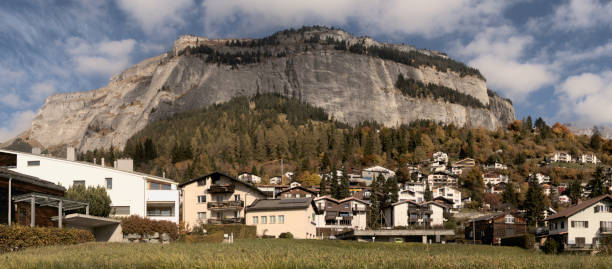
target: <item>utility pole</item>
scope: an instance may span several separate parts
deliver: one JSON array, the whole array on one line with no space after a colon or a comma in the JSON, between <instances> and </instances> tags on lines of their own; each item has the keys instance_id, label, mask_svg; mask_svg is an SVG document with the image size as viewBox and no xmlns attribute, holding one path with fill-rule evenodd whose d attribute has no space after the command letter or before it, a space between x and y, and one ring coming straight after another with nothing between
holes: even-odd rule
<instances>
[{"instance_id":1,"label":"utility pole","mask_svg":"<svg viewBox=\"0 0 612 269\"><path fill-rule=\"evenodd\" d=\"M12 178L9 178L8 193L8 226L11 226L12 220Z\"/></svg>"}]
</instances>

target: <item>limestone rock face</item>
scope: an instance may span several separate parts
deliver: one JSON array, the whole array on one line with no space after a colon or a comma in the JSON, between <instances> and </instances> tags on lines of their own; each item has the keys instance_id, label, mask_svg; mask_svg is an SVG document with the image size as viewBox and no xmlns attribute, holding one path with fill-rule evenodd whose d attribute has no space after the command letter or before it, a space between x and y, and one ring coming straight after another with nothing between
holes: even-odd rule
<instances>
[{"instance_id":1,"label":"limestone rock face","mask_svg":"<svg viewBox=\"0 0 612 269\"><path fill-rule=\"evenodd\" d=\"M243 49L224 46L227 40L210 40L202 37L182 36L176 41L171 52L141 62L113 77L107 86L92 91L55 94L48 98L36 117L27 135L45 148L70 144L82 151L113 146L122 148L127 140L153 120L170 117L174 114L227 101L236 96L263 93L275 93L297 98L324 109L337 120L354 124L366 120L375 120L389 127L420 119L428 119L447 124L493 129L504 126L515 119L512 104L500 97L488 95L485 81L475 76L463 76L450 70L444 72L423 66L417 68L388 60L326 48L316 45L304 45L304 40L314 33L308 32L301 35L287 35L275 49L284 49L287 55L280 57L268 57L259 63L238 65L234 66L209 62L200 55L179 55L179 51L188 46L205 44L229 51ZM405 96L394 85L399 74L427 83L438 84L472 96L489 108L469 107L428 98L422 99ZM370 45L387 46L406 51L415 50L412 46L382 44L367 38L357 38L339 30L318 31L323 38L327 35L350 42L363 42ZM447 56L429 51L420 51L442 57Z\"/></svg>"}]
</instances>

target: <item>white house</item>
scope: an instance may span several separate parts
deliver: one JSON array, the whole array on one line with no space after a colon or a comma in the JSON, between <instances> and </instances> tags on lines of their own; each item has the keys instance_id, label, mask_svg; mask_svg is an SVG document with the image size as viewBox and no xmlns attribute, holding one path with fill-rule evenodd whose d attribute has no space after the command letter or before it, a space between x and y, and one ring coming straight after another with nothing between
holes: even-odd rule
<instances>
[{"instance_id":1,"label":"white house","mask_svg":"<svg viewBox=\"0 0 612 269\"><path fill-rule=\"evenodd\" d=\"M594 247L598 245L603 235L612 235L612 195L603 195L583 202L559 212L545 219L548 223L549 229L549 240L553 239L570 247L576 247L581 248L590 247Z\"/></svg>"},{"instance_id":2,"label":"white house","mask_svg":"<svg viewBox=\"0 0 612 269\"><path fill-rule=\"evenodd\" d=\"M458 184L458 177L455 175L449 173L443 172L436 172L436 173L429 174L427 178L427 182L431 188L446 186L457 186Z\"/></svg>"},{"instance_id":3,"label":"white house","mask_svg":"<svg viewBox=\"0 0 612 269\"><path fill-rule=\"evenodd\" d=\"M372 181L372 180L376 178L380 175L384 175L382 176L386 179L395 176L395 172L391 170L384 167L378 166L374 166L362 170L362 177L367 183L368 181L368 186Z\"/></svg>"},{"instance_id":4,"label":"white house","mask_svg":"<svg viewBox=\"0 0 612 269\"><path fill-rule=\"evenodd\" d=\"M532 179L536 180L538 184L541 184L550 183L550 177L541 173L537 173L535 174L530 174L527 180Z\"/></svg>"},{"instance_id":5,"label":"white house","mask_svg":"<svg viewBox=\"0 0 612 269\"><path fill-rule=\"evenodd\" d=\"M571 199L566 195L561 195L558 197L558 201L561 203L570 203L571 201Z\"/></svg>"},{"instance_id":6,"label":"white house","mask_svg":"<svg viewBox=\"0 0 612 269\"><path fill-rule=\"evenodd\" d=\"M433 154L432 158L434 163L436 162L440 164L447 164L448 162L448 156L446 153L442 152L437 152Z\"/></svg>"},{"instance_id":7,"label":"white house","mask_svg":"<svg viewBox=\"0 0 612 269\"><path fill-rule=\"evenodd\" d=\"M398 200L401 201L405 201L407 200L415 202L420 203L424 201L424 192L422 191L414 191L409 189L399 190Z\"/></svg>"},{"instance_id":8,"label":"white house","mask_svg":"<svg viewBox=\"0 0 612 269\"><path fill-rule=\"evenodd\" d=\"M508 183L509 177L505 175L499 173L493 172L487 172L489 173L484 173L482 176L484 184L486 185L490 184L492 185L496 185L500 183Z\"/></svg>"},{"instance_id":9,"label":"white house","mask_svg":"<svg viewBox=\"0 0 612 269\"><path fill-rule=\"evenodd\" d=\"M244 172L240 174L239 174L237 179L241 181L253 184L257 184L261 183L261 177L260 177L256 175Z\"/></svg>"},{"instance_id":10,"label":"white house","mask_svg":"<svg viewBox=\"0 0 612 269\"><path fill-rule=\"evenodd\" d=\"M270 177L269 182L270 184L277 185L282 183L282 177L280 176L275 176L271 178Z\"/></svg>"},{"instance_id":11,"label":"white house","mask_svg":"<svg viewBox=\"0 0 612 269\"><path fill-rule=\"evenodd\" d=\"M115 167L108 167L103 164L99 165L91 163L76 161L76 153L74 148L69 147L67 153L68 159L63 159L50 156L4 150L0 150L1 157L16 159L16 166L10 170L20 173L44 179L68 188L73 185L80 184L93 187L100 186L104 187L111 199L111 216L120 216L137 215L157 220L166 220L179 223L179 192L177 188L178 183L170 179L136 172L133 171L133 160L118 160Z\"/></svg>"},{"instance_id":12,"label":"white house","mask_svg":"<svg viewBox=\"0 0 612 269\"><path fill-rule=\"evenodd\" d=\"M596 164L600 162L596 156L597 155L591 154L581 154L581 155L578 159L579 162L582 163L589 163Z\"/></svg>"},{"instance_id":13,"label":"white house","mask_svg":"<svg viewBox=\"0 0 612 269\"><path fill-rule=\"evenodd\" d=\"M447 199L453 201L453 207L454 209L458 209L462 207L461 191L455 188L447 186L444 187L436 188L434 188L432 192L434 198L435 197L442 197Z\"/></svg>"},{"instance_id":14,"label":"white house","mask_svg":"<svg viewBox=\"0 0 612 269\"><path fill-rule=\"evenodd\" d=\"M572 162L572 157L569 153L563 152L554 152L550 157L550 161L553 162L568 162L566 163Z\"/></svg>"},{"instance_id":15,"label":"white house","mask_svg":"<svg viewBox=\"0 0 612 269\"><path fill-rule=\"evenodd\" d=\"M328 196L314 198L314 201L321 214L316 216L316 228L332 228L341 229L348 228L358 230L362 230L366 228L367 222L367 210L370 203L366 201L352 197L350 197L340 200L335 199Z\"/></svg>"},{"instance_id":16,"label":"white house","mask_svg":"<svg viewBox=\"0 0 612 269\"><path fill-rule=\"evenodd\" d=\"M495 163L485 165L484 168L484 169L489 170L506 170L508 169L507 165L500 163L495 162Z\"/></svg>"},{"instance_id":17,"label":"white house","mask_svg":"<svg viewBox=\"0 0 612 269\"><path fill-rule=\"evenodd\" d=\"M420 226L426 228L430 228L434 226L441 226L445 222L444 213L447 209L446 206L434 201L422 203L418 203L406 200L397 202L385 209L385 218L387 227L397 227Z\"/></svg>"}]
</instances>

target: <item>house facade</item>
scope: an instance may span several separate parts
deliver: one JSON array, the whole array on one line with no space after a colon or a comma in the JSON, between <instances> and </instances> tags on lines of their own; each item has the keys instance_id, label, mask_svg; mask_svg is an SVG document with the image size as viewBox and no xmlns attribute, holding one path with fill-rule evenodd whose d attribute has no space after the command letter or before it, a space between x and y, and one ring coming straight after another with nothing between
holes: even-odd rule
<instances>
[{"instance_id":1,"label":"house facade","mask_svg":"<svg viewBox=\"0 0 612 269\"><path fill-rule=\"evenodd\" d=\"M256 175L244 172L238 175L238 180L249 183L253 184L257 184L261 183L261 177L260 177Z\"/></svg>"},{"instance_id":2,"label":"house facade","mask_svg":"<svg viewBox=\"0 0 612 269\"><path fill-rule=\"evenodd\" d=\"M285 199L290 198L297 198L312 197L316 197L318 193L314 190L304 187L298 185L289 188L282 191L277 194L277 197Z\"/></svg>"},{"instance_id":3,"label":"house facade","mask_svg":"<svg viewBox=\"0 0 612 269\"><path fill-rule=\"evenodd\" d=\"M409 226L417 227L430 228L443 225L445 220L444 217L444 212L449 209L445 206L436 202L417 203L412 201L407 200L396 202L384 210L385 214L386 226L395 228L402 227L411 227Z\"/></svg>"},{"instance_id":4,"label":"house facade","mask_svg":"<svg viewBox=\"0 0 612 269\"><path fill-rule=\"evenodd\" d=\"M578 159L579 162L582 163L586 164L587 163L596 164L600 162L596 156L597 155L591 154L581 154L579 158Z\"/></svg>"},{"instance_id":5,"label":"house facade","mask_svg":"<svg viewBox=\"0 0 612 269\"><path fill-rule=\"evenodd\" d=\"M572 157L569 153L565 152L554 152L550 157L550 161L553 162L565 162L567 163L572 162Z\"/></svg>"},{"instance_id":6,"label":"house facade","mask_svg":"<svg viewBox=\"0 0 612 269\"><path fill-rule=\"evenodd\" d=\"M104 161L99 165L75 160L76 153L74 148L68 148L67 154L68 158L64 159L43 155L4 150L0 150L1 159L14 160L16 165L9 170L39 178L68 188L73 185L78 184L94 187L103 186L111 199L111 216L122 216L137 215L157 220L165 220L179 223L179 198L178 183L170 179L139 173L133 171L133 162L129 160L118 160L115 167L105 166Z\"/></svg>"},{"instance_id":7,"label":"house facade","mask_svg":"<svg viewBox=\"0 0 612 269\"><path fill-rule=\"evenodd\" d=\"M479 241L483 244L495 244L499 243L499 240L506 237L511 237L523 235L527 233L526 222L524 218L515 213L507 212L509 213L499 213L476 218L465 223L465 240L475 240Z\"/></svg>"},{"instance_id":8,"label":"house facade","mask_svg":"<svg viewBox=\"0 0 612 269\"><path fill-rule=\"evenodd\" d=\"M453 203L453 209L458 209L462 208L462 202L461 191L460 191L456 188L446 186L444 187L436 188L432 190L433 197L444 197L444 198L452 201Z\"/></svg>"},{"instance_id":9,"label":"house facade","mask_svg":"<svg viewBox=\"0 0 612 269\"><path fill-rule=\"evenodd\" d=\"M379 175L383 175L384 178L387 179L393 176L395 176L395 172L389 169L379 166L374 166L362 170L362 179L365 180L366 184L369 185L372 181L373 179L378 178Z\"/></svg>"},{"instance_id":10,"label":"house facade","mask_svg":"<svg viewBox=\"0 0 612 269\"><path fill-rule=\"evenodd\" d=\"M361 230L366 229L367 221L366 213L369 205L369 202L352 197L350 197L340 200L335 199L328 196L324 196L313 199L321 214L317 215L316 224L317 228L349 229Z\"/></svg>"},{"instance_id":11,"label":"house facade","mask_svg":"<svg viewBox=\"0 0 612 269\"><path fill-rule=\"evenodd\" d=\"M490 185L496 185L502 183L506 184L507 182L508 184L509 177L500 173L492 172L487 172L482 175L484 185L492 184Z\"/></svg>"},{"instance_id":12,"label":"house facade","mask_svg":"<svg viewBox=\"0 0 612 269\"><path fill-rule=\"evenodd\" d=\"M275 199L257 200L247 207L246 220L246 224L256 226L257 236L268 236L277 237L284 233L290 232L295 239L312 239L316 238L316 224L315 220L319 212L312 198L298 198L294 199Z\"/></svg>"},{"instance_id":13,"label":"house facade","mask_svg":"<svg viewBox=\"0 0 612 269\"><path fill-rule=\"evenodd\" d=\"M179 185L182 190L183 212L183 220L188 227L192 228L206 223L217 224L244 223L245 208L253 203L256 199L264 199L266 196L262 191L250 184L238 180L222 173L216 172L186 182Z\"/></svg>"},{"instance_id":14,"label":"house facade","mask_svg":"<svg viewBox=\"0 0 612 269\"><path fill-rule=\"evenodd\" d=\"M429 175L428 174L427 181L428 185L429 183L430 188L435 188L447 186L453 187L457 187L458 185L458 177L455 175L449 173L443 172L436 172Z\"/></svg>"},{"instance_id":15,"label":"house facade","mask_svg":"<svg viewBox=\"0 0 612 269\"><path fill-rule=\"evenodd\" d=\"M582 202L559 212L546 218L549 228L549 238L563 244L567 247L586 248L591 247L595 247L600 244L601 236L608 235L612 235L612 195L603 195Z\"/></svg>"}]
</instances>

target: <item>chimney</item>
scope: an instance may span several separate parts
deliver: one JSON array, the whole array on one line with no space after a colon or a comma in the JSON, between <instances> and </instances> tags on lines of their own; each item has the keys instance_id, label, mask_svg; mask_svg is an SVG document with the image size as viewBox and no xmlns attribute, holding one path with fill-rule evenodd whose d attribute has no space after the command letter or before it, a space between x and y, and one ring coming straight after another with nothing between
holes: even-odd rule
<instances>
[{"instance_id":1,"label":"chimney","mask_svg":"<svg viewBox=\"0 0 612 269\"><path fill-rule=\"evenodd\" d=\"M76 151L74 147L70 146L67 149L67 160L70 161L76 161Z\"/></svg>"},{"instance_id":2,"label":"chimney","mask_svg":"<svg viewBox=\"0 0 612 269\"><path fill-rule=\"evenodd\" d=\"M165 171L162 171L162 178L165 178Z\"/></svg>"},{"instance_id":3,"label":"chimney","mask_svg":"<svg viewBox=\"0 0 612 269\"><path fill-rule=\"evenodd\" d=\"M93 164L96 164L97 161L96 158L93 158Z\"/></svg>"},{"instance_id":4,"label":"chimney","mask_svg":"<svg viewBox=\"0 0 612 269\"><path fill-rule=\"evenodd\" d=\"M41 153L41 149L38 147L33 147L31 151L32 151L32 154L40 155Z\"/></svg>"},{"instance_id":5,"label":"chimney","mask_svg":"<svg viewBox=\"0 0 612 269\"><path fill-rule=\"evenodd\" d=\"M119 159L115 161L115 168L124 171L132 172L134 171L133 166L133 159Z\"/></svg>"},{"instance_id":6,"label":"chimney","mask_svg":"<svg viewBox=\"0 0 612 269\"><path fill-rule=\"evenodd\" d=\"M104 167L105 167L105 160L103 156L101 159L101 166Z\"/></svg>"}]
</instances>

